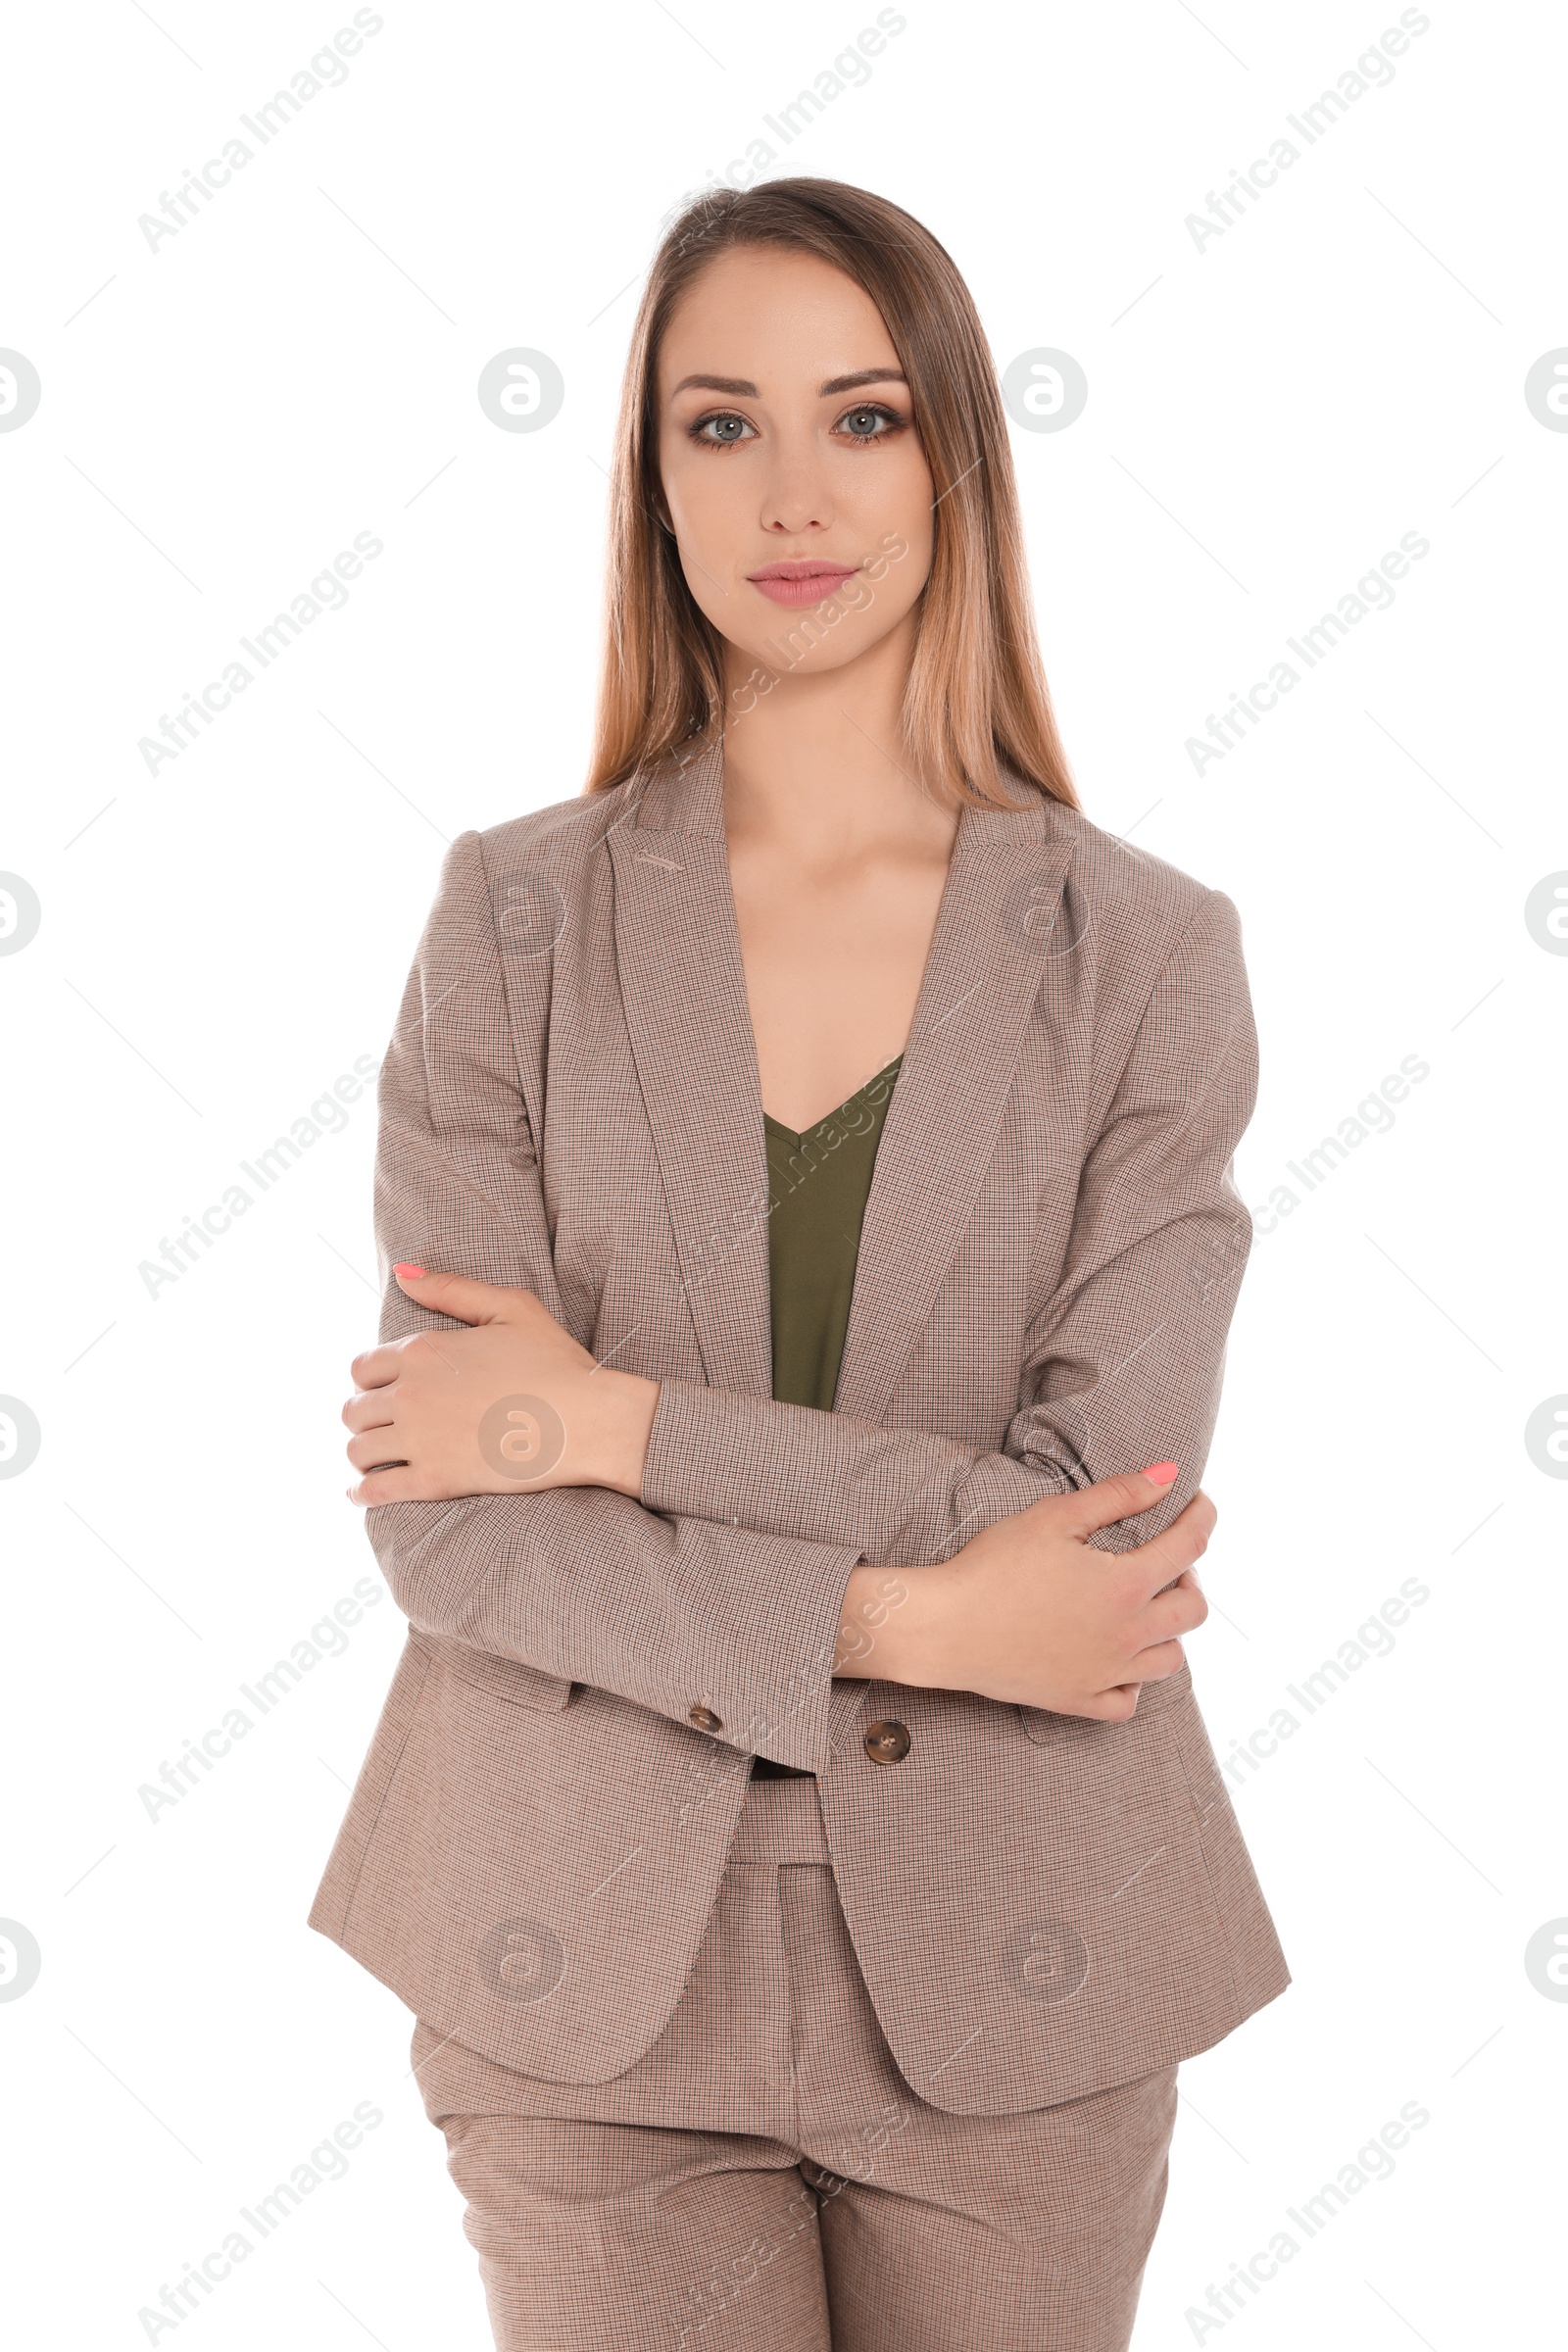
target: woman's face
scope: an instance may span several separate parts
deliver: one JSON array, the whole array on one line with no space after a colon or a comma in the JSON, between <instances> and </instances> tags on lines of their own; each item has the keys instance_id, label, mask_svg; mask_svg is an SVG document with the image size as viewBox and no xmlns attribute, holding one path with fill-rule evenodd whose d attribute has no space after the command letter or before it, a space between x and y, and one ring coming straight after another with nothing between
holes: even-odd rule
<instances>
[{"instance_id":1,"label":"woman's face","mask_svg":"<svg viewBox=\"0 0 1568 2352\"><path fill-rule=\"evenodd\" d=\"M726 683L733 711L752 707L761 670L772 678L843 668L906 622L929 574L934 531L932 483L894 345L876 305L850 277L812 255L761 247L733 249L715 258L686 291L668 320L659 363L659 469L682 566L696 603L731 648Z\"/></svg>"}]
</instances>

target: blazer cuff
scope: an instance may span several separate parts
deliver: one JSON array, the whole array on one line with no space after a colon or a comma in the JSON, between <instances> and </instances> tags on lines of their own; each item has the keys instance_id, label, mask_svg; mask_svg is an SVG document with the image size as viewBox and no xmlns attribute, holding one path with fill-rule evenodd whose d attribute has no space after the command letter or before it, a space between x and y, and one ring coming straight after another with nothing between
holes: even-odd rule
<instances>
[{"instance_id":1,"label":"blazer cuff","mask_svg":"<svg viewBox=\"0 0 1568 2352\"><path fill-rule=\"evenodd\" d=\"M787 1532L807 1542L843 1543L845 1528L808 1527L807 1521L823 1515L810 1507L822 1499L822 1482L831 1477L830 1465L814 1458L821 1449L805 1446L803 1461L792 1444L786 1460L779 1460L778 1404L684 1380L662 1380L645 1457L640 1499L646 1508L665 1514L756 1528L760 1485L767 1492L770 1508L765 1516L769 1532L778 1532L779 1506L799 1505L799 1522Z\"/></svg>"}]
</instances>

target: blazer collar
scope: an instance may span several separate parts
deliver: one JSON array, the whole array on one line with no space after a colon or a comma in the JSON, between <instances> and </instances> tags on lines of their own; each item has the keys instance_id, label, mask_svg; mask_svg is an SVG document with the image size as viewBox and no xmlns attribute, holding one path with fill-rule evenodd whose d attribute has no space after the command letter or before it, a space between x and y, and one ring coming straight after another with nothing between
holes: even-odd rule
<instances>
[{"instance_id":1,"label":"blazer collar","mask_svg":"<svg viewBox=\"0 0 1568 2352\"><path fill-rule=\"evenodd\" d=\"M613 863L615 947L625 1015L709 1384L760 1396L772 1394L766 1171L760 1088L723 831L721 741L654 769L607 835ZM1004 774L1020 805L1004 810L963 807L904 1059L883 1126L864 1221L835 1410L878 1422L956 1256L994 1151L1031 1010L1052 966L1054 930L1072 844L1046 802L1010 770Z\"/></svg>"}]
</instances>

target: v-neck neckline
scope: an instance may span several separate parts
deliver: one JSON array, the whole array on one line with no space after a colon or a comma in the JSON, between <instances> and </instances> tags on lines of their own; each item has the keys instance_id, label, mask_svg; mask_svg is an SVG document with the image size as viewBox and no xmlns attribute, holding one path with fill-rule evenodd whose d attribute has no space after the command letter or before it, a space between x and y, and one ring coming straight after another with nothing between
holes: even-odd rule
<instances>
[{"instance_id":1,"label":"v-neck neckline","mask_svg":"<svg viewBox=\"0 0 1568 2352\"><path fill-rule=\"evenodd\" d=\"M887 1078L890 1072L896 1073L904 1058L903 1052L876 1072L848 1098L805 1130L795 1130L763 1110L763 1124L798 1145L838 1119L875 1086Z\"/></svg>"},{"instance_id":2,"label":"v-neck neckline","mask_svg":"<svg viewBox=\"0 0 1568 2352\"><path fill-rule=\"evenodd\" d=\"M613 931L619 995L679 1255L683 1293L709 1385L762 1398L770 1395L767 1141L723 823L723 738L677 752L637 777L603 835L613 872ZM1025 1037L1045 990L1075 1003L1084 982L1083 941L1053 930L1076 846L1073 811L1054 808L1004 761L1005 789L1022 797L1004 808L964 805L901 1067L882 1116L835 1410L879 1421L959 1249L1000 1133ZM1072 1111L1081 1072L1067 1059L1071 1018L1044 1021L1042 1040L1061 1152L1075 1145ZM518 956L508 987L545 986L551 961ZM540 1097L541 1079L525 1067L522 1082Z\"/></svg>"}]
</instances>

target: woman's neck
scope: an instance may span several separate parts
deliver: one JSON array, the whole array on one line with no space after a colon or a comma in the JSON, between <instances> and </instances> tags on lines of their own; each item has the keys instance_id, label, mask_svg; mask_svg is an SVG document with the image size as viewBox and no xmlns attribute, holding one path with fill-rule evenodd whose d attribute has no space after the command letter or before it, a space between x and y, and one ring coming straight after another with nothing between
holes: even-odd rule
<instances>
[{"instance_id":1,"label":"woman's neck","mask_svg":"<svg viewBox=\"0 0 1568 2352\"><path fill-rule=\"evenodd\" d=\"M903 733L902 707L913 635L900 628L852 664L808 675L774 672L776 681L767 692L745 697L731 690L753 674L748 657L727 648L726 704L733 713L724 740L724 822L731 842L772 847L785 855L835 862L889 842L916 838L950 846L957 817L925 792Z\"/></svg>"}]
</instances>

